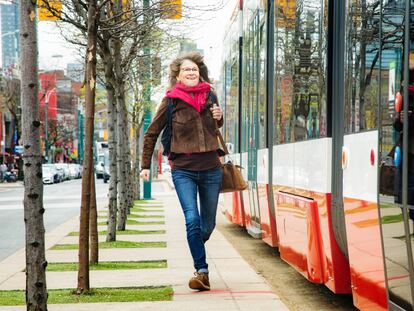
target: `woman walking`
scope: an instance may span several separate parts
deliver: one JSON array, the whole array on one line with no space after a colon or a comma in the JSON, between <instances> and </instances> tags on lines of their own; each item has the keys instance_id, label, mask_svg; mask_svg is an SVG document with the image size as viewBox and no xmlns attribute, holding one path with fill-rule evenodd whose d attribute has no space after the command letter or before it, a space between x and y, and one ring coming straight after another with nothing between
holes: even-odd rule
<instances>
[{"instance_id":1,"label":"woman walking","mask_svg":"<svg viewBox=\"0 0 414 311\"><path fill-rule=\"evenodd\" d=\"M167 110L169 98L173 100L172 119L172 134L169 158L171 162L173 182L184 214L188 244L193 258L195 273L189 282L189 288L196 290L210 290L208 267L206 260L205 243L209 238L215 226L218 198L222 180L222 169L218 154L217 126L221 127L223 123L222 112L217 103L212 103L216 96L211 96L211 88L207 68L203 61L203 56L196 52L191 52L175 59L170 65L169 88L144 137L141 177L145 180L149 180L151 158L158 136L167 123ZM200 206L197 205L197 193L199 197Z\"/></svg>"}]
</instances>

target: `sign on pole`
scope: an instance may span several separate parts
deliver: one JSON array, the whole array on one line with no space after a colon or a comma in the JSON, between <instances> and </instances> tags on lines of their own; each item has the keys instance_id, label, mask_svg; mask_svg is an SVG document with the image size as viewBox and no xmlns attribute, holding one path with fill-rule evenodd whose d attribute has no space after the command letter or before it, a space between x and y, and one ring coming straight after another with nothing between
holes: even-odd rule
<instances>
[{"instance_id":1,"label":"sign on pole","mask_svg":"<svg viewBox=\"0 0 414 311\"><path fill-rule=\"evenodd\" d=\"M38 11L39 21L57 21L61 19L61 15L62 3L60 0L38 0Z\"/></svg>"}]
</instances>

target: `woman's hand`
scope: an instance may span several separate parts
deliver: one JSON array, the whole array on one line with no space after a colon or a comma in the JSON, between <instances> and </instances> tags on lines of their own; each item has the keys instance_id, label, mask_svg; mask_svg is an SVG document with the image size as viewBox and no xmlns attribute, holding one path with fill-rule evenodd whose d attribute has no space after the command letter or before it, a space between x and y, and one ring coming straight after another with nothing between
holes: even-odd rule
<instances>
[{"instance_id":1,"label":"woman's hand","mask_svg":"<svg viewBox=\"0 0 414 311\"><path fill-rule=\"evenodd\" d=\"M140 174L141 178L145 181L148 181L150 177L150 170L148 169L143 169Z\"/></svg>"},{"instance_id":2,"label":"woman's hand","mask_svg":"<svg viewBox=\"0 0 414 311\"><path fill-rule=\"evenodd\" d=\"M219 121L220 119L221 121L222 116L222 112L221 108L217 105L216 104L211 108L210 109L210 110L212 113L214 119Z\"/></svg>"}]
</instances>

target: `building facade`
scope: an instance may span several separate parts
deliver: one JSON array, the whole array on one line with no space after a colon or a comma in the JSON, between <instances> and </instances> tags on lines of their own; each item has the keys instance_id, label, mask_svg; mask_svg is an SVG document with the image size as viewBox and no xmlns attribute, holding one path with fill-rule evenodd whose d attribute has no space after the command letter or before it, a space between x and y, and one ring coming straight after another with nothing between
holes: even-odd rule
<instances>
[{"instance_id":1,"label":"building facade","mask_svg":"<svg viewBox=\"0 0 414 311\"><path fill-rule=\"evenodd\" d=\"M11 4L1 4L0 7L1 24L2 60L2 67L7 68L11 66L16 65L18 61L19 51L19 24L18 5L15 3Z\"/></svg>"}]
</instances>

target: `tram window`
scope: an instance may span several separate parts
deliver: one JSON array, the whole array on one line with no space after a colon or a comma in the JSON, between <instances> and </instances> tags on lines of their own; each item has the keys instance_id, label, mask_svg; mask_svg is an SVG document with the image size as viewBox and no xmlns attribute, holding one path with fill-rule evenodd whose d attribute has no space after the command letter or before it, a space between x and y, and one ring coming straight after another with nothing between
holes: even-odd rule
<instances>
[{"instance_id":1,"label":"tram window","mask_svg":"<svg viewBox=\"0 0 414 311\"><path fill-rule=\"evenodd\" d=\"M258 113L257 115L258 101L258 53L259 49L258 40L259 42L258 33L258 18L255 14L244 34L244 57L243 66L244 70L243 75L243 94L242 117L241 124L243 141L242 142L242 152L245 152L252 148L257 148L258 145L257 140L257 121Z\"/></svg>"},{"instance_id":2,"label":"tram window","mask_svg":"<svg viewBox=\"0 0 414 311\"><path fill-rule=\"evenodd\" d=\"M325 137L327 132L326 111L326 60L327 46L326 37L327 27L327 0L308 0L298 7L294 1L280 1L275 4L275 65L274 144L278 144L299 141L321 137Z\"/></svg>"},{"instance_id":3,"label":"tram window","mask_svg":"<svg viewBox=\"0 0 414 311\"><path fill-rule=\"evenodd\" d=\"M360 2L350 2L347 14L346 29L345 82L345 107L344 121L345 133L353 133L376 128L378 119L378 105L380 67L379 54L379 0L368 0Z\"/></svg>"},{"instance_id":4,"label":"tram window","mask_svg":"<svg viewBox=\"0 0 414 311\"><path fill-rule=\"evenodd\" d=\"M225 110L226 118L226 138L226 142L233 147L228 149L230 153L238 152L238 128L239 124L238 119L238 67L239 65L237 60L234 60L231 65L227 65L226 70L226 112Z\"/></svg>"},{"instance_id":5,"label":"tram window","mask_svg":"<svg viewBox=\"0 0 414 311\"><path fill-rule=\"evenodd\" d=\"M266 51L266 28L264 22L260 28L260 39L259 44L260 42L259 61L259 92L258 113L259 121L258 119L259 141L258 148L266 148L266 126L267 128L266 121Z\"/></svg>"}]
</instances>

